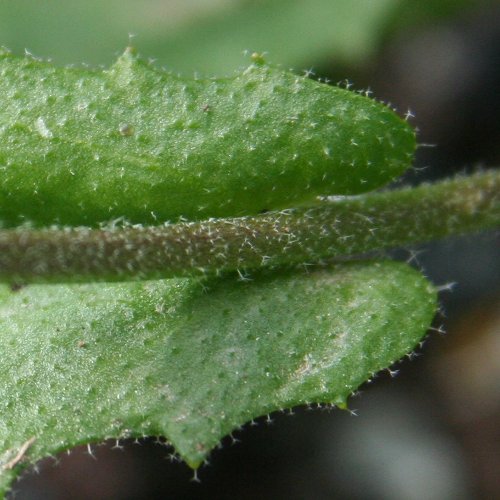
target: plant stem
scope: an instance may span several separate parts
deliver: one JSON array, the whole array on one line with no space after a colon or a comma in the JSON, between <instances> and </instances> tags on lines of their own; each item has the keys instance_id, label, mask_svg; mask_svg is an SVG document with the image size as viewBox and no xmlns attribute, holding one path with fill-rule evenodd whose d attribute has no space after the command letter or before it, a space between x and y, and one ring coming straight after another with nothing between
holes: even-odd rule
<instances>
[{"instance_id":1,"label":"plant stem","mask_svg":"<svg viewBox=\"0 0 500 500\"><path fill-rule=\"evenodd\" d=\"M73 228L32 230L24 228L0 231L0 279L13 283L36 282L74 282L106 280L154 279L237 270L315 262L330 258L358 254L374 250L419 243L439 238L493 228L500 224L500 172L490 171L433 184L353 197L335 198L310 208L300 208L268 213L260 216L209 220L194 223L186 222L150 227L134 226L104 229Z\"/></svg>"}]
</instances>

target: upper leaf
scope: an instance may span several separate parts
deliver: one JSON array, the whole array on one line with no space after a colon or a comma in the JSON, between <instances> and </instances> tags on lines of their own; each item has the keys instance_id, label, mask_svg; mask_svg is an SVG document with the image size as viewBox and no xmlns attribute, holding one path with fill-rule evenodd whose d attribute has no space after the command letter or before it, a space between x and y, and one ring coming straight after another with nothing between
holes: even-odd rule
<instances>
[{"instance_id":1,"label":"upper leaf","mask_svg":"<svg viewBox=\"0 0 500 500\"><path fill-rule=\"evenodd\" d=\"M79 444L114 437L164 435L190 465L196 468L223 436L254 418L272 411L310 402L325 402L344 405L348 396L373 373L388 366L412 349L425 333L436 308L435 291L420 274L405 265L393 262L341 264L331 269L254 275L252 281L240 282L233 276L203 282L185 279L106 285L31 286L13 294L5 287L0 287L0 349L2 365L0 376L0 492L15 472L7 466L25 444L37 439L27 453L31 461Z\"/></svg>"},{"instance_id":2,"label":"upper leaf","mask_svg":"<svg viewBox=\"0 0 500 500\"><path fill-rule=\"evenodd\" d=\"M310 202L318 195L359 193L376 188L392 180L407 168L413 155L415 140L413 130L390 109L361 95L317 82L264 64L259 58L246 70L232 78L216 80L185 80L153 67L127 50L108 71L56 67L30 58L17 58L6 52L0 54L0 219L5 227L28 221L35 225L61 224L94 225L120 216L135 223L243 215Z\"/></svg>"}]
</instances>

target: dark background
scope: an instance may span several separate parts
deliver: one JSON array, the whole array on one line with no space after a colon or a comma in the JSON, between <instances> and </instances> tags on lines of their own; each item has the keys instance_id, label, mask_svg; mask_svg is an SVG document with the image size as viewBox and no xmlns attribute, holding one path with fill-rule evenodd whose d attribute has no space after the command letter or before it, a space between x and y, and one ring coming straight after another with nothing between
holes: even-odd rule
<instances>
[{"instance_id":1,"label":"dark background","mask_svg":"<svg viewBox=\"0 0 500 500\"><path fill-rule=\"evenodd\" d=\"M149 499L153 498L370 499L485 499L500 498L500 270L498 238L492 233L466 237L393 252L396 259L409 260L444 290L440 297L442 310L418 355L400 362L396 379L384 371L349 404L358 416L343 411L294 409L294 414L275 414L271 425L263 418L235 433L236 442L228 438L211 454L210 463L198 472L200 483L191 481L193 474L184 464L172 461L172 450L154 441L128 442L93 447L94 460L84 447L58 457L58 465L48 459L26 473L14 487L13 499ZM392 103L402 115L411 109L420 144L414 168L403 181L411 184L500 165L500 3L492 1L316 0L199 0L78 2L0 1L0 43L21 54L24 49L60 64L87 62L92 65L109 64L128 42L130 32L142 55L158 58L158 63L178 72L226 75L246 62L243 50L269 51L268 59L300 70L313 68L316 76L336 82L350 80L356 89L370 88L378 99Z\"/></svg>"}]
</instances>

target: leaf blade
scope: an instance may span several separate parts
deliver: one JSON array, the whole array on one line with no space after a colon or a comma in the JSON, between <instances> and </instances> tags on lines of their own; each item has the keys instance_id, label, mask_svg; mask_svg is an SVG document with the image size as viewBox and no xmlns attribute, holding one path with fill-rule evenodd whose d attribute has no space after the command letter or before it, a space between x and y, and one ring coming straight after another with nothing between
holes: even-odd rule
<instances>
[{"instance_id":1,"label":"leaf blade","mask_svg":"<svg viewBox=\"0 0 500 500\"><path fill-rule=\"evenodd\" d=\"M420 274L399 263L385 262L340 265L331 270L255 276L255 281L241 282L232 277L201 283L190 279L107 285L32 286L12 295L4 287L0 316L3 369L0 375L0 455L3 466L19 447L33 436L37 438L28 452L31 461L79 444L111 437L165 435L190 466L196 467L225 434L255 417L283 408L314 401L344 404L348 395L376 371L390 365L410 350L422 337L435 311L435 291ZM11 471L4 470L0 476L11 477Z\"/></svg>"},{"instance_id":2,"label":"leaf blade","mask_svg":"<svg viewBox=\"0 0 500 500\"><path fill-rule=\"evenodd\" d=\"M190 220L251 214L313 202L319 194L351 194L368 191L387 183L405 170L411 162L416 138L411 127L388 108L356 93L329 86L257 62L230 80L189 80L179 78L149 65L127 50L108 71L56 67L30 58L17 58L5 52L0 55L0 95L4 96L0 119L0 217L5 228L28 221L37 226L59 224L95 226L120 216L134 223L153 224L182 217Z\"/></svg>"}]
</instances>

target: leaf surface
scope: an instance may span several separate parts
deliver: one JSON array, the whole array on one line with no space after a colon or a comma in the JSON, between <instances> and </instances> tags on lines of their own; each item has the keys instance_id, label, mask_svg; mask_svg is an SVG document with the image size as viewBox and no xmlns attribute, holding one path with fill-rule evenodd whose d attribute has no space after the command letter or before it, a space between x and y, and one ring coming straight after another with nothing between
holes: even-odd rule
<instances>
[{"instance_id":1,"label":"leaf surface","mask_svg":"<svg viewBox=\"0 0 500 500\"><path fill-rule=\"evenodd\" d=\"M24 465L22 460L11 469L6 467L28 440L35 438L25 457L30 463L76 445L111 438L164 435L187 463L196 468L221 438L251 419L281 409L311 402L324 402L344 406L349 395L368 378L412 350L425 333L436 308L436 292L420 274L403 264L392 262L348 263L325 269L254 275L252 281L238 281L234 275L206 281L182 279L121 284L30 286L12 294L7 287L0 288L0 350L2 362L0 377L0 484L3 489Z\"/></svg>"},{"instance_id":2,"label":"leaf surface","mask_svg":"<svg viewBox=\"0 0 500 500\"><path fill-rule=\"evenodd\" d=\"M154 223L177 220L181 216L188 219L245 215L312 202L319 195L360 193L379 187L401 174L411 162L415 145L414 131L390 109L375 101L350 91L326 85L267 65L259 58L243 72L230 79L198 80L183 79L149 65L127 50L108 71L62 68L30 58L17 58L6 52L0 54L0 219L4 226L14 226L27 221L34 225L60 224L93 226L120 217L134 223Z\"/></svg>"}]
</instances>

